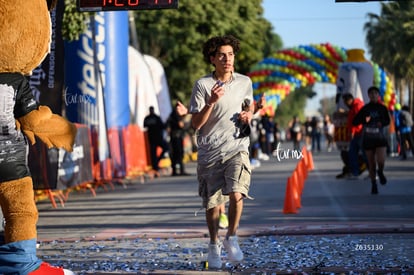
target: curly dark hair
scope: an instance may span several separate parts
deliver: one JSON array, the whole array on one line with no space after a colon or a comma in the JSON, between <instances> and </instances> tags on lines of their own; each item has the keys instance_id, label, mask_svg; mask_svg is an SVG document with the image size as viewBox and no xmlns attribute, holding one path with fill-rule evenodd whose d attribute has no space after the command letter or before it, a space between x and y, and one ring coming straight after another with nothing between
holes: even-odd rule
<instances>
[{"instance_id":1,"label":"curly dark hair","mask_svg":"<svg viewBox=\"0 0 414 275\"><path fill-rule=\"evenodd\" d=\"M238 39L231 35L226 35L224 36L219 36L213 37L208 40L204 43L203 50L204 61L208 63L209 64L211 64L210 59L211 56L215 56L216 53L219 47L227 45L230 45L233 49L234 54L238 54L237 53L240 49L240 42Z\"/></svg>"}]
</instances>

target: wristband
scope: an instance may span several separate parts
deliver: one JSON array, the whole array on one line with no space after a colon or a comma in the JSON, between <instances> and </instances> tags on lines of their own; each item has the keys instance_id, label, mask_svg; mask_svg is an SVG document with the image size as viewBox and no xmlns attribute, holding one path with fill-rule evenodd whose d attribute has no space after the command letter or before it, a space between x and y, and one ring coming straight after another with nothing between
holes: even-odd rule
<instances>
[{"instance_id":1,"label":"wristband","mask_svg":"<svg viewBox=\"0 0 414 275\"><path fill-rule=\"evenodd\" d=\"M215 104L213 103L208 103L206 105L209 107L211 107Z\"/></svg>"}]
</instances>

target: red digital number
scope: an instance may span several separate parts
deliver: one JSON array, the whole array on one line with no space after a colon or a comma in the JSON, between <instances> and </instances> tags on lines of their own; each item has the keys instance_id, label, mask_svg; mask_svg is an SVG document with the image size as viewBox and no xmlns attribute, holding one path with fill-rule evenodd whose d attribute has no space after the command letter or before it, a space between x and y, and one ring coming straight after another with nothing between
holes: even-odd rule
<instances>
[{"instance_id":1,"label":"red digital number","mask_svg":"<svg viewBox=\"0 0 414 275\"><path fill-rule=\"evenodd\" d=\"M112 2L114 2L113 5L117 7L121 7L125 6L125 0L103 0L103 7L107 6L107 4L112 4ZM141 0L128 0L127 3L127 5L128 7L133 6L138 6L140 1ZM159 3L159 1L158 0L154 0L153 6L154 5L158 5ZM168 4L171 4L172 2L172 0L168 0Z\"/></svg>"},{"instance_id":2,"label":"red digital number","mask_svg":"<svg viewBox=\"0 0 414 275\"><path fill-rule=\"evenodd\" d=\"M137 10L165 9L174 8L178 8L178 0L77 0L77 6L80 11L97 11L104 10L102 11L121 10L130 10L128 9Z\"/></svg>"},{"instance_id":3,"label":"red digital number","mask_svg":"<svg viewBox=\"0 0 414 275\"><path fill-rule=\"evenodd\" d=\"M114 0L114 6L118 7L122 7L125 6L124 0ZM127 6L138 6L139 4L139 0L128 0ZM101 6L105 7L107 4L108 1L108 4L111 4L113 0L103 0L103 5Z\"/></svg>"}]
</instances>

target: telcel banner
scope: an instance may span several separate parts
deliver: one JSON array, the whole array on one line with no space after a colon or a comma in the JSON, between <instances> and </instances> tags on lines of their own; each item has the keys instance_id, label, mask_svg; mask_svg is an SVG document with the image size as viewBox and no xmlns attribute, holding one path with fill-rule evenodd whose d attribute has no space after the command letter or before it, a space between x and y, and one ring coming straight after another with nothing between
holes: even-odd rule
<instances>
[{"instance_id":1,"label":"telcel banner","mask_svg":"<svg viewBox=\"0 0 414 275\"><path fill-rule=\"evenodd\" d=\"M70 121L97 127L99 131L99 160L104 160L108 154L107 129L128 126L130 115L128 100L128 45L129 41L128 30L128 15L126 10L125 12L99 12L93 17L86 32L80 36L79 40L65 44L65 79L66 87L64 95L64 102L66 106L67 116Z\"/></svg>"}]
</instances>

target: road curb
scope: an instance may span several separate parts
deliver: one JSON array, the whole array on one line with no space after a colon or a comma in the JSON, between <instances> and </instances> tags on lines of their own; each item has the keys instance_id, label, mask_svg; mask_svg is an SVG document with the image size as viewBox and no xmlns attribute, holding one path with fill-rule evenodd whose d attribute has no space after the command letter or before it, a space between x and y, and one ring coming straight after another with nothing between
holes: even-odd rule
<instances>
[{"instance_id":1,"label":"road curb","mask_svg":"<svg viewBox=\"0 0 414 275\"><path fill-rule=\"evenodd\" d=\"M404 222L406 223L384 223L380 222L376 223L365 223L349 222L345 223L339 222L332 222L330 223L321 223L295 224L285 224L277 226L270 226L266 225L251 227L240 228L238 232L239 237L280 235L317 235L366 234L414 234L414 223ZM101 241L115 239L157 238L173 238L177 239L208 238L208 233L206 227L180 228L160 228L154 228L112 229L104 230L93 236L89 236L81 238L38 238L38 242L43 242L62 241L66 242L93 241ZM224 230L220 231L221 235L226 234Z\"/></svg>"}]
</instances>

